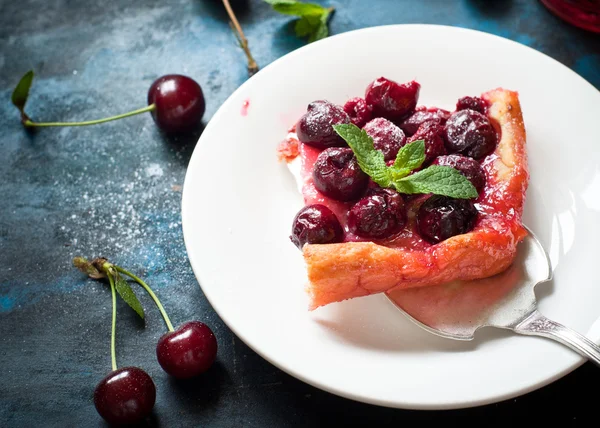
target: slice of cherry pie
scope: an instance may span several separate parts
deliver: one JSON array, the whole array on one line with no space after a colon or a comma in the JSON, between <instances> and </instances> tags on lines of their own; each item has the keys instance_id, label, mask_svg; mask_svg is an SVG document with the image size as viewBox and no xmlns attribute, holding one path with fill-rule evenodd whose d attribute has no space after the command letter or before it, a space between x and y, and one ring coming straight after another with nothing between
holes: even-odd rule
<instances>
[{"instance_id":1,"label":"slice of cherry pie","mask_svg":"<svg viewBox=\"0 0 600 428\"><path fill-rule=\"evenodd\" d=\"M488 91L477 97L459 98L454 112L432 107L417 106L420 85L415 81L402 84L380 77L368 86L364 98L352 98L343 107L324 100L313 101L278 149L279 157L297 172L305 204L293 221L291 240L302 251L307 268L310 309L347 299L411 287L436 285L456 280L470 280L492 276L505 270L514 260L517 245L527 233L521 222L529 176L525 146L526 136L518 93L501 88ZM456 172L463 181L433 181L441 173ZM342 132L357 129L353 135L362 138L362 147ZM464 186L466 181L471 193L457 192L451 186ZM431 180L424 187L414 184L419 177ZM371 170L375 150L379 169ZM414 155L419 147L421 158L415 163ZM385 178L379 176L386 167ZM363 153L361 147L371 150Z\"/></svg>"}]
</instances>

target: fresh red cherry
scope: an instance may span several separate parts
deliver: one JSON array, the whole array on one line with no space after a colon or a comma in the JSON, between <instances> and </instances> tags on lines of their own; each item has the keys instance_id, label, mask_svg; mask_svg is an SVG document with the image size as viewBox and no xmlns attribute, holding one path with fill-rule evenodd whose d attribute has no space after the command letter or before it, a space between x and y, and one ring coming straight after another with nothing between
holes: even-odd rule
<instances>
[{"instance_id":1,"label":"fresh red cherry","mask_svg":"<svg viewBox=\"0 0 600 428\"><path fill-rule=\"evenodd\" d=\"M448 166L455 168L460 172L471 182L478 192L481 192L486 182L485 174L481 166L478 162L471 158L456 154L451 154L438 157L434 160L433 165Z\"/></svg>"},{"instance_id":2,"label":"fresh red cherry","mask_svg":"<svg viewBox=\"0 0 600 428\"><path fill-rule=\"evenodd\" d=\"M312 175L315 186L321 193L330 198L341 201L348 201L358 199L365 191L369 183L369 176L362 171L354 154L351 148L347 148L331 147L321 152L318 156L313 167L313 171Z\"/></svg>"},{"instance_id":3,"label":"fresh red cherry","mask_svg":"<svg viewBox=\"0 0 600 428\"><path fill-rule=\"evenodd\" d=\"M348 115L352 123L358 127L361 128L371 119L372 115L372 109L366 102L363 98L355 97L347 101L344 106L344 110Z\"/></svg>"},{"instance_id":4,"label":"fresh red cherry","mask_svg":"<svg viewBox=\"0 0 600 428\"><path fill-rule=\"evenodd\" d=\"M197 321L190 321L182 325L176 330L166 333L159 339L156 350L158 362L166 373L180 379L185 379L193 377L205 372L211 367L216 358L218 346L216 338L211 329L204 323Z\"/></svg>"},{"instance_id":5,"label":"fresh red cherry","mask_svg":"<svg viewBox=\"0 0 600 428\"><path fill-rule=\"evenodd\" d=\"M417 216L417 225L419 233L424 239L433 244L435 244L457 235L466 233L472 230L478 217L478 211L471 200L450 198L445 196L433 195L424 202L420 207Z\"/></svg>"},{"instance_id":6,"label":"fresh red cherry","mask_svg":"<svg viewBox=\"0 0 600 428\"><path fill-rule=\"evenodd\" d=\"M487 102L479 97L474 97L466 96L459 99L456 105L456 111L464 110L468 109L476 111L483 114L486 114L488 106Z\"/></svg>"},{"instance_id":7,"label":"fresh red cherry","mask_svg":"<svg viewBox=\"0 0 600 428\"><path fill-rule=\"evenodd\" d=\"M152 116L159 128L168 133L180 133L190 131L198 127L205 111L205 101L202 89L198 83L187 76L174 74L163 76L154 81L148 92L148 105L155 104L155 109L151 112Z\"/></svg>"},{"instance_id":8,"label":"fresh red cherry","mask_svg":"<svg viewBox=\"0 0 600 428\"><path fill-rule=\"evenodd\" d=\"M405 225L407 220L407 216L403 198L399 193L393 190L380 188L370 190L368 195L363 198L353 205L348 214L348 226L351 232L364 238L371 239L382 239L387 238L401 230Z\"/></svg>"},{"instance_id":9,"label":"fresh red cherry","mask_svg":"<svg viewBox=\"0 0 600 428\"><path fill-rule=\"evenodd\" d=\"M366 103L372 107L373 111L373 117L384 117L390 120L395 121L400 120L415 109L419 96L420 88L420 84L414 81L402 84L381 77L370 83L366 90L365 95Z\"/></svg>"},{"instance_id":10,"label":"fresh red cherry","mask_svg":"<svg viewBox=\"0 0 600 428\"><path fill-rule=\"evenodd\" d=\"M344 232L338 219L334 213L327 207L321 204L312 204L304 207L297 213L293 221L292 229L292 233L290 237L291 241L301 250L305 244L319 244L338 243L343 241L344 236Z\"/></svg>"},{"instance_id":11,"label":"fresh red cherry","mask_svg":"<svg viewBox=\"0 0 600 428\"><path fill-rule=\"evenodd\" d=\"M411 136L416 133L418 129L424 122L433 120L437 121L443 125L450 116L450 112L434 107L428 108L421 106L416 108L415 112L400 123L400 128L404 131L406 135Z\"/></svg>"},{"instance_id":12,"label":"fresh red cherry","mask_svg":"<svg viewBox=\"0 0 600 428\"><path fill-rule=\"evenodd\" d=\"M311 102L308 106L307 111L299 120L296 126L296 132L300 142L322 149L337 146L346 146L346 142L335 132L333 125L350 123L350 118L342 108L326 100L318 100Z\"/></svg>"},{"instance_id":13,"label":"fresh red cherry","mask_svg":"<svg viewBox=\"0 0 600 428\"><path fill-rule=\"evenodd\" d=\"M363 129L373 140L374 148L383 152L385 161L395 160L400 149L400 148L406 144L406 137L404 133L400 128L390 121L384 118L375 118L366 124Z\"/></svg>"},{"instance_id":14,"label":"fresh red cherry","mask_svg":"<svg viewBox=\"0 0 600 428\"><path fill-rule=\"evenodd\" d=\"M35 122L25 113L24 109L29 91L17 91L17 96L13 95L13 104L20 110L22 124L27 127L52 127L75 126L89 126L122 119L143 113L150 112L156 124L164 131L168 133L183 133L196 130L199 126L205 111L205 101L202 90L199 84L190 78L182 75L173 74L163 76L154 81L149 89L147 96L148 106L117 115L99 119L76 122ZM33 77L33 71L29 71L20 81L18 87L22 86L28 88Z\"/></svg>"},{"instance_id":15,"label":"fresh red cherry","mask_svg":"<svg viewBox=\"0 0 600 428\"><path fill-rule=\"evenodd\" d=\"M138 423L152 412L156 397L156 388L150 376L142 369L135 367L124 367L111 372L97 386L94 393L94 404L99 414L109 423L115 425L126 425Z\"/></svg>"},{"instance_id":16,"label":"fresh red cherry","mask_svg":"<svg viewBox=\"0 0 600 428\"><path fill-rule=\"evenodd\" d=\"M486 116L476 111L467 109L458 111L452 114L446 123L444 131L446 146L450 153L459 153L473 158L477 160L481 159L494 151L496 146L498 137L495 130L489 120Z\"/></svg>"}]
</instances>

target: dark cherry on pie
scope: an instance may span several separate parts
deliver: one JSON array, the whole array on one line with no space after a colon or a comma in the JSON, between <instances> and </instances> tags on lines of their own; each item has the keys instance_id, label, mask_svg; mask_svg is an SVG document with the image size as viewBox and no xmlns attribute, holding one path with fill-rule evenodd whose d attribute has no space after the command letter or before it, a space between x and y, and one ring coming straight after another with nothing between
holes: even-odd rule
<instances>
[{"instance_id":1,"label":"dark cherry on pie","mask_svg":"<svg viewBox=\"0 0 600 428\"><path fill-rule=\"evenodd\" d=\"M352 298L379 293L391 293L404 288L435 285L453 281L485 278L503 272L514 260L517 245L527 233L521 221L529 177L526 150L526 136L518 93L500 88L491 90L476 97L466 96L459 99L454 111L418 105L420 84L414 81L402 84L380 77L368 85L364 98L354 97L341 106L322 99L313 101L278 148L279 158L289 164L300 163L300 177L305 205L292 221L291 241L302 251L308 274L307 290L311 309ZM409 195L378 186L360 168L352 150L334 130L334 125L351 123L361 128L373 139L374 148L383 152L386 162L393 162L400 148L415 140L424 140L426 161L423 166L438 165L453 167L466 177L479 193L475 199L454 199L443 195L420 194Z\"/></svg>"}]
</instances>

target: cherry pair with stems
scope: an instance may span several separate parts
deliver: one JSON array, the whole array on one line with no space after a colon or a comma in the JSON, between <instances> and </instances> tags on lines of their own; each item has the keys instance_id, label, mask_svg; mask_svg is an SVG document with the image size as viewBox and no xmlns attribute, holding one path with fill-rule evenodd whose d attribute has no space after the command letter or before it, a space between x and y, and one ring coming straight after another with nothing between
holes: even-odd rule
<instances>
[{"instance_id":1,"label":"cherry pair with stems","mask_svg":"<svg viewBox=\"0 0 600 428\"><path fill-rule=\"evenodd\" d=\"M107 422L118 425L136 423L148 416L154 407L156 396L156 389L151 377L139 367L117 367L115 343L116 331L116 297L117 293L143 318L143 310L137 298L122 275L128 276L144 288L153 300L161 313L169 331L159 339L156 349L158 362L165 372L178 379L186 379L197 376L208 370L216 359L217 349L217 340L211 329L205 324L199 321L188 321L175 330L167 314L155 293L141 278L104 258L99 258L89 261L81 257L76 257L73 261L75 266L92 278L96 279L107 278L110 285L112 298L111 358L112 362L112 371L98 383L94 393L94 403L97 411Z\"/></svg>"}]
</instances>

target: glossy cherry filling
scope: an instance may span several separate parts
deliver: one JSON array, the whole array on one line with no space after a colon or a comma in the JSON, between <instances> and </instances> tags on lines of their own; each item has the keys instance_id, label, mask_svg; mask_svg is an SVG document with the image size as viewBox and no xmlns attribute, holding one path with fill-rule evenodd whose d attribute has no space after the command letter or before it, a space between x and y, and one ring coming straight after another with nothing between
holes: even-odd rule
<instances>
[{"instance_id":1,"label":"glossy cherry filling","mask_svg":"<svg viewBox=\"0 0 600 428\"><path fill-rule=\"evenodd\" d=\"M493 152L500 138L499 131L487 114L488 104L482 98L462 97L453 113L436 107L417 107L413 105L419 86L415 81L402 86L385 79L379 79L367 89L366 102L374 108L368 114L374 117L363 127L373 139L375 148L381 150L389 163L399 148L408 142L423 139L426 147L426 165L433 164L454 167L469 179L479 192L478 198L469 201L444 199L430 195L402 195L388 189L382 189L371 180L365 192L364 178L355 169L355 163L348 148L323 150L323 145L305 144L295 133L296 127L291 128L288 138L279 146L280 156L288 162L300 162L300 176L305 205L327 207L327 229L319 239L332 243L369 241L392 248L412 250L427 250L436 244L455 235L489 228L502 232L511 230L514 224L508 191L496 179L495 161L498 156ZM364 105L361 98L353 98L346 103L345 110L354 122ZM299 237L294 243L300 248L307 240ZM411 111L402 121L391 122L402 115ZM382 106L398 108L392 114ZM396 103L385 99L393 96L397 99ZM337 228L339 222L343 235Z\"/></svg>"},{"instance_id":2,"label":"glossy cherry filling","mask_svg":"<svg viewBox=\"0 0 600 428\"><path fill-rule=\"evenodd\" d=\"M299 155L295 161L301 163L302 191L306 205L318 204L327 207L335 215L345 233L342 242L350 242L371 241L391 248L424 250L434 245L421 236L417 228L417 216L419 209L424 202L429 199L430 195L415 195L404 199L404 207L406 214L405 225L391 236L382 239L362 236L356 233L356 229L352 230L349 225L349 213L356 202L345 202L329 198L317 190L312 175L313 166L320 152L319 150L301 143L298 147ZM510 207L505 206L504 194L507 190L500 184L496 182L494 164L496 157L493 153L487 157L481 164L481 170L485 180L485 184L474 204L478 212L477 219L472 230L484 229L490 227L494 229L507 231L511 228ZM500 219L499 214L504 214Z\"/></svg>"}]
</instances>

